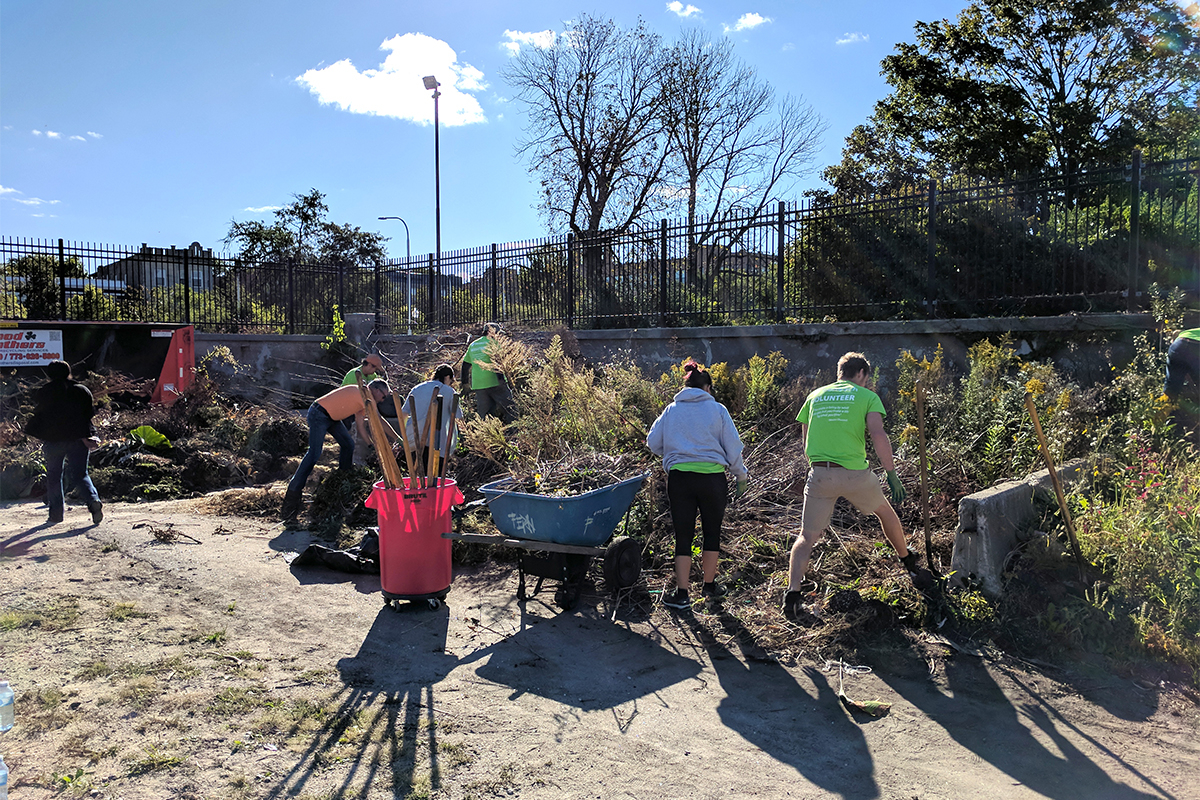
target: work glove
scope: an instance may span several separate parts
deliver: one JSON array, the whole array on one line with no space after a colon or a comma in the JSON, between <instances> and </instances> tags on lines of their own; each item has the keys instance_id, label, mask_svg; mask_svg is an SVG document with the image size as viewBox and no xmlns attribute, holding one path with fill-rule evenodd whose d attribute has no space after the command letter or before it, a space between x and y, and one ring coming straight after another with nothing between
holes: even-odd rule
<instances>
[{"instance_id":1,"label":"work glove","mask_svg":"<svg viewBox=\"0 0 1200 800\"><path fill-rule=\"evenodd\" d=\"M886 477L890 492L890 497L893 504L899 504L906 498L907 493L895 470L886 471Z\"/></svg>"},{"instance_id":2,"label":"work glove","mask_svg":"<svg viewBox=\"0 0 1200 800\"><path fill-rule=\"evenodd\" d=\"M748 478L740 478L736 480L735 497L740 497L745 494L748 489Z\"/></svg>"}]
</instances>

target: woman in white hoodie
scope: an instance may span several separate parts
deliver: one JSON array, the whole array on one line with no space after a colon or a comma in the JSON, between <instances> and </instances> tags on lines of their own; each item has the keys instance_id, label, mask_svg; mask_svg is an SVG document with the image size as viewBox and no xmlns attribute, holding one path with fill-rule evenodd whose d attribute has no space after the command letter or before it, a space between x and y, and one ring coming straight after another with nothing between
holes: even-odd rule
<instances>
[{"instance_id":1,"label":"woman in white hoodie","mask_svg":"<svg viewBox=\"0 0 1200 800\"><path fill-rule=\"evenodd\" d=\"M664 595L663 604L676 609L690 609L689 590L692 546L698 511L701 519L703 535L702 561L703 595L714 602L724 596L725 588L716 582L720 545L720 532L727 500L726 468L735 476L738 496L746 490L749 476L742 459L742 443L729 412L712 396L712 374L690 360L684 367L685 375L684 385L653 425L647 437L647 445L652 452L663 457L672 520L676 535L675 558L676 590Z\"/></svg>"}]
</instances>

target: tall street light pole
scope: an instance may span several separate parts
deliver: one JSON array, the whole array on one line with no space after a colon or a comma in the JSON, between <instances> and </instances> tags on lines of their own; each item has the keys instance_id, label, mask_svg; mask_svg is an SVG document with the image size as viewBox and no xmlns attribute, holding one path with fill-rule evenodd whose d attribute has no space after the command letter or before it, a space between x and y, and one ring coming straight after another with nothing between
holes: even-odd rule
<instances>
[{"instance_id":1,"label":"tall street light pole","mask_svg":"<svg viewBox=\"0 0 1200 800\"><path fill-rule=\"evenodd\" d=\"M435 273L439 284L441 275L440 200L440 155L439 132L439 110L438 101L440 94L437 88L441 85L434 76L424 76L423 81L425 89L433 91L435 134L435 234L436 240ZM434 303L434 286L431 280L430 291L430 300L432 321L437 319L437 316L432 314Z\"/></svg>"},{"instance_id":2,"label":"tall street light pole","mask_svg":"<svg viewBox=\"0 0 1200 800\"><path fill-rule=\"evenodd\" d=\"M406 256L405 269L407 281L407 311L406 315L408 319L407 327L408 335L412 334L413 309L412 305L413 299L412 293L411 272L411 248L409 228L405 220L398 216L379 216L378 220L396 220L401 221L405 228L406 232Z\"/></svg>"}]
</instances>

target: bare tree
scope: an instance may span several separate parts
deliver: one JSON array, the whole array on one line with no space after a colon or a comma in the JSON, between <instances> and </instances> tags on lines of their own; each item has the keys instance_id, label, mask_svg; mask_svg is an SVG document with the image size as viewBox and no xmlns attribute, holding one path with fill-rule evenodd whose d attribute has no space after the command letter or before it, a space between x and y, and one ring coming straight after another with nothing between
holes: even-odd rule
<instances>
[{"instance_id":1,"label":"bare tree","mask_svg":"<svg viewBox=\"0 0 1200 800\"><path fill-rule=\"evenodd\" d=\"M563 224L576 234L593 235L603 230L622 231L661 207L662 197L656 191L664 164L661 106L663 50L659 36L649 31L642 20L631 30L621 30L612 20L583 15L569 23L550 48L526 47L502 70L503 77L516 89L516 99L525 106L528 116L525 139L518 144L518 154L527 158L542 182L542 208L552 225Z\"/></svg>"},{"instance_id":2,"label":"bare tree","mask_svg":"<svg viewBox=\"0 0 1200 800\"><path fill-rule=\"evenodd\" d=\"M663 192L685 207L689 238L689 281L698 287L711 281L716 272L701 269L702 255L720 232L730 233L733 240L746 232L727 225L729 218L753 219L778 195L791 189L797 179L810 172L827 125L815 111L800 99L788 97L777 103L773 89L757 77L752 69L735 55L729 39L714 40L702 29L687 30L669 51L664 74L664 118L668 135L672 189Z\"/></svg>"}]
</instances>

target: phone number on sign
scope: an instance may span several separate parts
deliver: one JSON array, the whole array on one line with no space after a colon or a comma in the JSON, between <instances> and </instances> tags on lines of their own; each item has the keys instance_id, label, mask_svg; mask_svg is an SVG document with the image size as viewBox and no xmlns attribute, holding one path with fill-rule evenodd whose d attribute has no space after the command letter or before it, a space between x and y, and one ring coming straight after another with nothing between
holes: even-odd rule
<instances>
[{"instance_id":1,"label":"phone number on sign","mask_svg":"<svg viewBox=\"0 0 1200 800\"><path fill-rule=\"evenodd\" d=\"M0 356L0 362L8 361L29 360L46 361L57 360L61 358L61 354L49 352L40 351L38 352L16 353L7 353Z\"/></svg>"}]
</instances>

